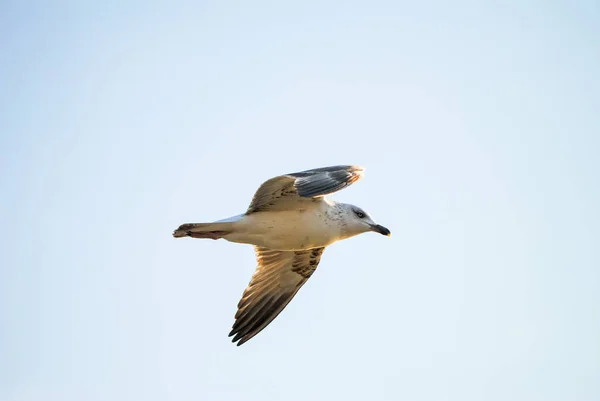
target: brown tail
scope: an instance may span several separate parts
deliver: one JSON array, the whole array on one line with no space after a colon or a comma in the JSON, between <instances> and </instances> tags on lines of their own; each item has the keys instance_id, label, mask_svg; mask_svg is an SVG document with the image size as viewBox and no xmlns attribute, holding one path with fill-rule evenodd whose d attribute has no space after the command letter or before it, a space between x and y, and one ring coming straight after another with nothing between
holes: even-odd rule
<instances>
[{"instance_id":1,"label":"brown tail","mask_svg":"<svg viewBox=\"0 0 600 401\"><path fill-rule=\"evenodd\" d=\"M172 233L175 238L187 237L213 239L218 239L232 232L233 228L231 222L215 222L213 223L190 223L182 225Z\"/></svg>"}]
</instances>

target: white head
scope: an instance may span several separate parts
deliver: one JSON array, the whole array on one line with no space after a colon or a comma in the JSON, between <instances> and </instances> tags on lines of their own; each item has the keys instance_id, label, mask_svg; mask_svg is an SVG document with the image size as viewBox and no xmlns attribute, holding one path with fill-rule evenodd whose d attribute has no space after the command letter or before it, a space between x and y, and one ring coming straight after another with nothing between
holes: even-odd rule
<instances>
[{"instance_id":1,"label":"white head","mask_svg":"<svg viewBox=\"0 0 600 401\"><path fill-rule=\"evenodd\" d=\"M390 236L391 234L390 230L383 226L375 223L369 215L362 209L360 207L348 204L344 204L338 203L339 206L342 211L344 217L343 219L345 224L344 228L345 234L349 237L370 231L379 233L386 236Z\"/></svg>"}]
</instances>

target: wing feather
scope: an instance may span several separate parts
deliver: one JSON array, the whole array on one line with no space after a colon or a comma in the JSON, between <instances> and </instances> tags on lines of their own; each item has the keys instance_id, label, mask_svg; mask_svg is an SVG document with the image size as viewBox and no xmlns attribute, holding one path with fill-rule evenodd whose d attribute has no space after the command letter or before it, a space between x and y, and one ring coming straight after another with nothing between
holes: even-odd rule
<instances>
[{"instance_id":1,"label":"wing feather","mask_svg":"<svg viewBox=\"0 0 600 401\"><path fill-rule=\"evenodd\" d=\"M284 210L299 207L302 202L311 202L329 194L337 192L359 180L363 176L364 168L357 166L345 165L320 168L274 177L263 183L256 192L246 214L269 210Z\"/></svg>"},{"instance_id":2,"label":"wing feather","mask_svg":"<svg viewBox=\"0 0 600 401\"><path fill-rule=\"evenodd\" d=\"M233 336L232 342L237 342L238 346L243 344L261 331L278 316L317 268L324 248L318 248L301 251L278 251L260 247L256 247L258 266L238 305L238 310L235 316L235 321L229 336Z\"/></svg>"}]
</instances>

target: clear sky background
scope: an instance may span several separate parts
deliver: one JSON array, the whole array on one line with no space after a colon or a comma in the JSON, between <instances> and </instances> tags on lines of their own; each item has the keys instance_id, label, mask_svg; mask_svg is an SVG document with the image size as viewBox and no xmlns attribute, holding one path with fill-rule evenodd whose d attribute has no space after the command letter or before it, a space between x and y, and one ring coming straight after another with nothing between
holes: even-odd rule
<instances>
[{"instance_id":1,"label":"clear sky background","mask_svg":"<svg viewBox=\"0 0 600 401\"><path fill-rule=\"evenodd\" d=\"M102 1L3 1L0 9L0 399L5 401L166 400L324 400L591 401L600 399L600 5L597 1L419 2ZM365 179L333 198L362 206L393 233L391 239L368 233L328 247L317 271L290 305L266 330L240 348L227 337L239 299L255 267L253 248L223 241L175 240L170 234L180 223L216 220L244 212L258 184L274 175L335 164L365 165Z\"/></svg>"}]
</instances>

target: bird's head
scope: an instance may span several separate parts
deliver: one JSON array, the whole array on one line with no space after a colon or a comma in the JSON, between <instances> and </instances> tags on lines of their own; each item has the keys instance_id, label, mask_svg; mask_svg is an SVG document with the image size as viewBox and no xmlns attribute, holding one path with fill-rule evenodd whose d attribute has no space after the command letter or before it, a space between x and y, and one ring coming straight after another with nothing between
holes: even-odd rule
<instances>
[{"instance_id":1,"label":"bird's head","mask_svg":"<svg viewBox=\"0 0 600 401\"><path fill-rule=\"evenodd\" d=\"M342 204L342 208L344 216L345 228L348 235L352 236L371 231L387 236L391 236L391 231L387 228L374 222L367 212L366 212L360 207L348 204Z\"/></svg>"}]
</instances>

